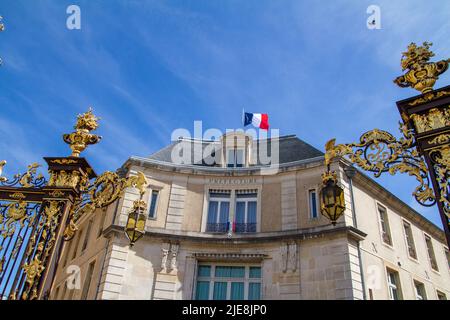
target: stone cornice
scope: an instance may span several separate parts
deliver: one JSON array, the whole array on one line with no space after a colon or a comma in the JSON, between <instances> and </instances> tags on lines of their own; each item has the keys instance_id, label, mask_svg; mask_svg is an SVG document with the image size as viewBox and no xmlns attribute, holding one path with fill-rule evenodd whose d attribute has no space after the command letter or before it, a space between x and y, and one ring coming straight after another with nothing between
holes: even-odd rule
<instances>
[{"instance_id":1,"label":"stone cornice","mask_svg":"<svg viewBox=\"0 0 450 320\"><path fill-rule=\"evenodd\" d=\"M232 176L247 176L258 175L265 176L265 171L278 170L277 174L284 172L302 169L312 166L323 166L324 156L320 156L318 157L281 164L276 168L272 168L268 166L255 166L240 168L233 168L211 167L192 165L180 165L141 157L131 156L122 167L128 168L133 165L145 168L150 168L168 172L176 172L186 174L213 175Z\"/></svg>"},{"instance_id":2,"label":"stone cornice","mask_svg":"<svg viewBox=\"0 0 450 320\"><path fill-rule=\"evenodd\" d=\"M204 242L220 244L242 244L260 242L260 243L277 241L304 240L319 238L323 238L329 235L341 234L345 234L350 238L357 241L363 240L367 234L358 229L350 226L338 225L335 227L329 225L318 227L276 232L262 232L250 234L235 234L230 238L225 234L216 235L216 234L197 232L177 231L158 228L146 228L146 232L144 238L156 238L165 241L177 241ZM123 233L124 227L119 225L110 225L103 233L106 238L113 233Z\"/></svg>"}]
</instances>

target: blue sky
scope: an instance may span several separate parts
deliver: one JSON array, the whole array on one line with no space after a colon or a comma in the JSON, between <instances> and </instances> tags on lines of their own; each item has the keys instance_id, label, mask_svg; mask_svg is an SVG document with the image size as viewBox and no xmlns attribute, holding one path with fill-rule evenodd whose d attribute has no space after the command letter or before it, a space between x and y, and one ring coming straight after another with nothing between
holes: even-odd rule
<instances>
[{"instance_id":1,"label":"blue sky","mask_svg":"<svg viewBox=\"0 0 450 320\"><path fill-rule=\"evenodd\" d=\"M101 143L88 149L84 154L98 172L117 169L130 155L145 156L168 144L172 130L179 128L193 129L193 120L203 120L203 128L240 128L242 107L249 111L269 113L271 126L280 129L280 134L295 134L321 150L328 139L336 137L338 143L355 141L366 129L379 128L399 135L398 126L399 116L394 102L416 94L413 90L397 88L391 80L401 74L400 56L410 42L432 41L437 60L450 57L448 38L450 31L450 1L330 1L198 0L194 1L16 0L0 2L0 10L6 30L0 34L0 55L5 62L0 71L0 158L8 160L7 176L22 170L31 162L43 163L42 156L65 156L71 153L60 137L72 129L76 115L91 106L102 119L98 133L104 137ZM396 195L437 224L441 225L436 207L427 209L417 205L411 195L416 183L412 177L396 175L376 180ZM81 7L81 30L67 30L66 25L66 9L71 3ZM366 29L367 7L373 3L381 8L381 30ZM437 87L448 85L450 72L440 78Z\"/></svg>"}]
</instances>

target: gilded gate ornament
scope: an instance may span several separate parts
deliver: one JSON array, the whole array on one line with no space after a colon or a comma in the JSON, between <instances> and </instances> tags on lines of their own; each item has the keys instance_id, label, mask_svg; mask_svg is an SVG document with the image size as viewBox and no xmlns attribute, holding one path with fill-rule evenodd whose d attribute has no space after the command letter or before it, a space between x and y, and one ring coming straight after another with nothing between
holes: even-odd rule
<instances>
[{"instance_id":1,"label":"gilded gate ornament","mask_svg":"<svg viewBox=\"0 0 450 320\"><path fill-rule=\"evenodd\" d=\"M11 187L17 186L25 188L38 188L44 186L47 182L45 178L41 173L37 174L37 169L41 166L37 163L34 163L28 166L27 171L21 175L21 173L14 175L13 179L11 180L5 177L1 176L3 169L6 164L4 160L0 162L0 186L4 186Z\"/></svg>"},{"instance_id":2,"label":"gilded gate ornament","mask_svg":"<svg viewBox=\"0 0 450 320\"><path fill-rule=\"evenodd\" d=\"M446 127L446 126L450 126L450 106L440 109L436 108L431 109L430 111L424 114L415 114L411 115L411 119L412 119L415 126L417 132L421 133Z\"/></svg>"},{"instance_id":3,"label":"gilded gate ornament","mask_svg":"<svg viewBox=\"0 0 450 320\"><path fill-rule=\"evenodd\" d=\"M3 172L3 167L8 163L4 160L1 160L0 163L0 183L2 180L3 182L8 180L7 179L7 178L2 176Z\"/></svg>"},{"instance_id":4,"label":"gilded gate ornament","mask_svg":"<svg viewBox=\"0 0 450 320\"><path fill-rule=\"evenodd\" d=\"M88 145L95 144L101 140L100 136L90 133L91 131L95 131L99 126L98 122L99 118L94 115L91 108L89 108L88 112L78 115L77 122L74 128L76 131L69 134L64 134L63 139L70 147L72 151L72 157L79 157L80 153L85 150Z\"/></svg>"},{"instance_id":5,"label":"gilded gate ornament","mask_svg":"<svg viewBox=\"0 0 450 320\"><path fill-rule=\"evenodd\" d=\"M59 213L59 202L57 201L50 201L49 204L49 206L45 207L44 212L46 216L48 222L51 222Z\"/></svg>"},{"instance_id":6,"label":"gilded gate ornament","mask_svg":"<svg viewBox=\"0 0 450 320\"><path fill-rule=\"evenodd\" d=\"M75 170L73 171L68 171L63 170L55 172L50 171L50 178L48 184L50 186L68 188L72 188L79 189L83 191L88 187L89 183L89 179L87 175Z\"/></svg>"},{"instance_id":7,"label":"gilded gate ornament","mask_svg":"<svg viewBox=\"0 0 450 320\"><path fill-rule=\"evenodd\" d=\"M34 256L36 257L29 263L25 263L23 267L24 270L26 274L26 279L27 287L31 289L32 290L27 290L23 292L22 299L28 299L30 296L30 299L35 299L37 296L37 289L35 285L35 282L36 278L40 278L41 275L45 268L42 261L40 260L39 260L38 256ZM30 291L31 293L31 298L30 295Z\"/></svg>"},{"instance_id":8,"label":"gilded gate ornament","mask_svg":"<svg viewBox=\"0 0 450 320\"><path fill-rule=\"evenodd\" d=\"M74 210L70 215L70 221L64 232L65 241L72 239L78 229L76 222L85 214L92 212L96 209L108 206L119 198L122 197L125 190L130 187L137 188L142 196L145 192L148 184L146 177L142 172L138 172L136 176L132 176L124 178L120 177L116 172L106 171L95 180L89 187L82 198L74 206Z\"/></svg>"},{"instance_id":9,"label":"gilded gate ornament","mask_svg":"<svg viewBox=\"0 0 450 320\"><path fill-rule=\"evenodd\" d=\"M427 142L430 144L439 144L450 143L450 134L442 134L438 136Z\"/></svg>"},{"instance_id":10,"label":"gilded gate ornament","mask_svg":"<svg viewBox=\"0 0 450 320\"><path fill-rule=\"evenodd\" d=\"M7 213L10 220L10 222L21 221L21 224L23 224L23 220L26 214L27 207L27 203L23 201L9 203Z\"/></svg>"},{"instance_id":11,"label":"gilded gate ornament","mask_svg":"<svg viewBox=\"0 0 450 320\"><path fill-rule=\"evenodd\" d=\"M44 269L44 265L43 267L42 262L36 256L35 258L30 264L26 263L23 267L24 270L27 275L27 281L30 285L33 284L34 280L38 275L39 277Z\"/></svg>"},{"instance_id":12,"label":"gilded gate ornament","mask_svg":"<svg viewBox=\"0 0 450 320\"><path fill-rule=\"evenodd\" d=\"M71 218L67 227L65 228L64 233L63 235L65 240L67 241L72 240L75 234L78 229L77 225L75 223L73 218Z\"/></svg>"},{"instance_id":13,"label":"gilded gate ornament","mask_svg":"<svg viewBox=\"0 0 450 320\"><path fill-rule=\"evenodd\" d=\"M433 87L439 76L447 70L450 59L443 60L436 62L429 62L430 58L434 56L434 53L429 49L432 43L424 42L422 46L418 46L414 43L410 44L406 52L403 52L403 56L401 61L402 71L408 70L405 74L396 78L394 82L401 87L411 87L419 91L424 94L433 90Z\"/></svg>"},{"instance_id":14,"label":"gilded gate ornament","mask_svg":"<svg viewBox=\"0 0 450 320\"><path fill-rule=\"evenodd\" d=\"M398 172L408 174L415 177L419 184L414 190L413 195L418 202L425 206L430 206L434 205L436 201L434 193L430 186L430 181L428 175L428 170L425 163L416 150L412 130L407 128L406 125L400 123L400 127L403 137L398 140L391 134L383 130L375 129L367 132L362 135L359 143L341 144L335 145L335 138L326 143L325 163L328 167L335 157L341 157L346 156L350 161L358 166L363 170L373 172L375 177L379 177L383 172L388 172L392 175Z\"/></svg>"}]
</instances>

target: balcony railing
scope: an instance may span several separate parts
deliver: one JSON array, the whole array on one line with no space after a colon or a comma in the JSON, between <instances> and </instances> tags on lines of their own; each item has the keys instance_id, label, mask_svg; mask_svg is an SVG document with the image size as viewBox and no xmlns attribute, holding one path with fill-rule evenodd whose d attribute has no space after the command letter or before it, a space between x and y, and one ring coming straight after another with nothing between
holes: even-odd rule
<instances>
[{"instance_id":1,"label":"balcony railing","mask_svg":"<svg viewBox=\"0 0 450 320\"><path fill-rule=\"evenodd\" d=\"M207 223L206 228L206 232L215 233L225 233L229 231L229 224L227 223ZM255 233L256 231L256 223L235 223L234 228L234 232L237 233Z\"/></svg>"},{"instance_id":2,"label":"balcony railing","mask_svg":"<svg viewBox=\"0 0 450 320\"><path fill-rule=\"evenodd\" d=\"M224 233L228 232L228 223L207 223L206 230L206 232L219 233Z\"/></svg>"},{"instance_id":3,"label":"balcony railing","mask_svg":"<svg viewBox=\"0 0 450 320\"><path fill-rule=\"evenodd\" d=\"M256 223L236 223L235 226L235 232L238 233L255 233L256 231Z\"/></svg>"}]
</instances>

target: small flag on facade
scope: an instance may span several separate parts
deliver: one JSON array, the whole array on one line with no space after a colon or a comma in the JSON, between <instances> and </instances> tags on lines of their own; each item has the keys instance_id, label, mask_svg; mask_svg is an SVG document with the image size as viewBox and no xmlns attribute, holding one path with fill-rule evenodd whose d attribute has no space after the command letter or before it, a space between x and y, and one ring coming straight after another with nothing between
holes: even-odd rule
<instances>
[{"instance_id":1,"label":"small flag on facade","mask_svg":"<svg viewBox=\"0 0 450 320\"><path fill-rule=\"evenodd\" d=\"M269 130L268 114L254 113L252 113L244 112L244 126L251 124L256 127L265 130Z\"/></svg>"}]
</instances>

